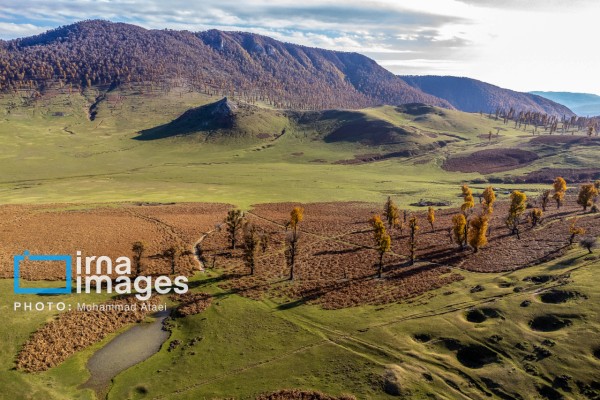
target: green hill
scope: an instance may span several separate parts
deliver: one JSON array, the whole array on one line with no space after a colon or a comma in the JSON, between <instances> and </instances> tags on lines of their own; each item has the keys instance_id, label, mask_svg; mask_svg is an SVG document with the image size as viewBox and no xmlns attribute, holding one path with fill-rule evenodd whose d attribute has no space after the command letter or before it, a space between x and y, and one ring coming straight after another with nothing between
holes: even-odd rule
<instances>
[{"instance_id":1,"label":"green hill","mask_svg":"<svg viewBox=\"0 0 600 400\"><path fill-rule=\"evenodd\" d=\"M180 116L169 123L141 131L136 140L153 140L171 137L183 137L190 138L200 141L208 141L219 142L234 140L250 142L262 139L272 140L281 136L289 122L287 118L282 112L258 107L238 102L234 103L225 98L216 102L187 110Z\"/></svg>"}]
</instances>

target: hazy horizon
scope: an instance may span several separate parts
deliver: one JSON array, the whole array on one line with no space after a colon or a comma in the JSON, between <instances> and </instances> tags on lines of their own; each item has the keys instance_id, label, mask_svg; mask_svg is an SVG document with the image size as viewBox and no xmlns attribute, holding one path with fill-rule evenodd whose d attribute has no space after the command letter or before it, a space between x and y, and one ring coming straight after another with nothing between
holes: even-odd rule
<instances>
[{"instance_id":1,"label":"hazy horizon","mask_svg":"<svg viewBox=\"0 0 600 400\"><path fill-rule=\"evenodd\" d=\"M50 3L38 0L25 0L13 4L0 0L0 37L5 40L29 36L86 19L102 19L133 24L152 29L171 29L197 31L212 29L258 33L283 41L326 49L357 52L372 58L385 68L398 75L447 75L473 78L506 88L521 91L579 92L600 94L600 83L596 78L595 67L600 64L600 54L591 50L595 16L600 15L600 4L591 0L568 1L564 0L522 2L514 0L499 4L490 0L432 0L421 4L405 1L335 1L307 0L301 4L287 0L272 4L263 0L253 0L242 2L203 0L201 8L180 0L164 4L158 1L119 0L103 2L60 0Z\"/></svg>"}]
</instances>

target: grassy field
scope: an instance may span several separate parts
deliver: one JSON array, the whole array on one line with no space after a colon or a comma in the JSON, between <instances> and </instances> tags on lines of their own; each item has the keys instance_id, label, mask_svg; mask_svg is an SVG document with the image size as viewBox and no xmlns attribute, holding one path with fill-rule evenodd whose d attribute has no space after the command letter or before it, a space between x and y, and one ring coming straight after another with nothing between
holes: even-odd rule
<instances>
[{"instance_id":1,"label":"grassy field","mask_svg":"<svg viewBox=\"0 0 600 400\"><path fill-rule=\"evenodd\" d=\"M189 108L219 100L195 93L173 92L167 95L135 95L125 90L112 95L118 100L101 102L96 120L90 122L85 115L95 93L47 96L27 106L18 105L21 100L16 96L4 95L0 102L0 145L3 150L0 156L0 202L9 203L139 201L198 201L236 204L245 208L254 203L289 201L350 200L378 201L390 194L412 201L424 198L433 200L452 199L458 183L483 177L478 173L458 174L440 169L446 157L476 150L512 147L527 147L532 134L483 116L452 111L420 117L399 113L392 107L381 107L357 113L368 126L384 122L418 131L412 143L429 143L428 133L453 142L435 151L408 158L391 158L375 162L347 165L334 163L363 154L384 154L394 149L386 145L366 146L352 141L324 142L316 129L326 128L327 124L299 126L290 121L286 135L272 142L259 141L254 144L233 140L224 144L204 141L197 135L148 141L134 140L140 131L168 123ZM546 149L550 154L522 168L494 175L517 175L549 166L589 166L596 156L592 147L580 147L568 153ZM497 125L503 128L499 136L488 143L487 136ZM257 118L247 118L245 123L251 124ZM340 112L334 120L350 113ZM264 119L273 113L266 109Z\"/></svg>"},{"instance_id":2,"label":"grassy field","mask_svg":"<svg viewBox=\"0 0 600 400\"><path fill-rule=\"evenodd\" d=\"M537 394L539 388L552 385L556 377L568 376L567 385L577 394L577 382L588 385L597 378L598 361L592 353L600 345L597 334L600 321L596 308L600 293L593 279L597 262L578 250L548 264L504 274L477 274L460 271L465 280L428 293L408 302L377 307L367 306L331 311L308 305L281 310L281 302L271 300L255 301L226 292L218 287L220 271L197 275L193 280L194 290L215 294L215 301L204 313L175 320L175 328L170 340L180 339L184 345L170 352L165 344L157 355L117 376L109 395L110 399L135 398L247 398L280 388L313 388L332 394L352 393L359 398L383 399L392 397L382 391L385 371L395 372L399 392L419 398L430 392L442 398L484 398L498 387L506 393ZM15 394L14 398L93 398L91 391L79 391L75 388L87 380L88 374L84 366L85 360L108 339L76 355L60 366L43 373L25 374L9 370L21 340L50 317L52 312L5 312L5 323L12 330L3 332L0 381L3 388ZM462 344L483 346L498 354L498 360L478 368L470 368L459 361L456 350L448 350L452 338ZM533 331L528 324L534 317L548 314L571 314L572 325L554 332ZM540 301L539 293L555 287L587 296L564 304L547 304ZM502 317L479 323L468 322L465 317L467 310L486 307L496 310ZM2 280L2 307L6 308L15 298L10 293L11 280ZM562 278L544 283L523 281L528 277L544 275ZM527 357L538 348L547 349L551 354L541 359ZM75 296L56 296L51 300L75 302ZM106 297L97 295L84 300L99 301ZM479 292L470 291L478 284L485 289ZM39 301L35 296L30 296L19 300ZM526 299L532 303L528 308L520 306ZM184 346L200 336L197 344Z\"/></svg>"}]
</instances>

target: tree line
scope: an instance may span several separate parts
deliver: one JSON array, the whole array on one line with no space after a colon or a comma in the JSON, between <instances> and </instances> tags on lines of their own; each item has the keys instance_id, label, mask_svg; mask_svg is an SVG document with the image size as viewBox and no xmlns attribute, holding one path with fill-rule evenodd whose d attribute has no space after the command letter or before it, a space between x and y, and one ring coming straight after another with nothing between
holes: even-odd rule
<instances>
[{"instance_id":1,"label":"tree line","mask_svg":"<svg viewBox=\"0 0 600 400\"><path fill-rule=\"evenodd\" d=\"M538 129L543 129L543 132L548 134L559 133L566 134L570 132L573 134L577 132L583 132L590 137L594 135L598 136L600 132L600 120L599 116L594 117L570 116L564 115L561 117L544 113L525 110L518 111L511 107L507 109L498 107L495 112L493 117L490 112L489 117L497 120L501 120L505 126L510 122L514 122L514 128L527 130L528 127L533 127L533 134L538 133ZM497 135L501 129L497 127Z\"/></svg>"},{"instance_id":2,"label":"tree line","mask_svg":"<svg viewBox=\"0 0 600 400\"><path fill-rule=\"evenodd\" d=\"M490 221L495 212L496 194L492 186L487 186L478 196L480 205L476 205L475 196L471 188L465 184L461 186L461 196L463 200L458 212L451 219L451 226L447 228L448 236L456 244L458 252L469 250L476 253L487 245L491 230ZM373 249L377 251L377 255L375 275L381 279L385 265L385 255L392 250L392 232L397 231L402 239L405 233L408 246L408 264L413 265L417 260L416 255L419 245L419 236L422 229L418 216L412 214L407 210L401 210L391 197L388 197L381 214L373 215L368 221L373 239ZM567 182L561 177L557 177L554 181L551 189L543 191L533 206L529 204L527 195L519 190L511 191L508 208L504 217L504 223L509 232L518 239L522 238L524 226L528 225L533 228L543 223L543 217L552 200L558 210L562 207L567 189ZM250 275L254 275L258 257L266 252L271 241L269 232L249 221L240 209L232 209L228 213L223 222L217 225L219 230L224 228L227 233L230 249L235 250L239 245L240 235L243 249L243 261ZM294 281L299 256L303 250L300 226L304 218L304 208L297 206L292 209L288 220L283 225L286 231L283 250L286 266L289 272L288 279ZM598 181L580 186L577 201L584 211L599 212L596 204L600 188L600 179ZM569 244L573 244L580 237L586 233L585 229L579 226L577 216L568 225ZM437 223L436 211L433 207L429 207L425 218L430 231L435 232L440 228ZM580 239L579 244L590 252L597 246L597 238L587 236Z\"/></svg>"},{"instance_id":3,"label":"tree line","mask_svg":"<svg viewBox=\"0 0 600 400\"><path fill-rule=\"evenodd\" d=\"M458 247L459 252L470 249L475 253L487 245L490 232L490 220L494 212L494 204L496 200L496 194L492 186L487 186L479 196L480 207L476 207L472 190L466 184L461 186L461 193L463 201L460 207L460 212L454 215L451 220L452 225L448 230L449 237ZM408 257L410 265L414 264L418 238L419 224L417 216L409 216L406 211L402 212L389 196L383 208L383 215L387 225L383 221L381 215L374 215L369 221L373 234L374 243L379 255L377 263L377 276L381 278L384 265L384 255L391 251L392 240L388 230L398 230L401 236L405 227L409 230L407 239L409 252ZM550 199L555 200L557 210L562 206L567 188L567 183L562 177L558 177L553 181L552 190L545 190L541 195L539 201L542 207L530 207L528 212L527 194L517 190L512 191L509 198L509 206L505 219L505 224L511 235L514 235L521 240L522 226L528 224L534 227L542 223L543 214L547 209ZM579 189L577 201L585 213L589 207L591 212L598 212L596 201L598 197L600 188L600 179L596 182L582 185ZM578 218L574 217L568 227L569 239L569 244L573 244L578 237L586 233L584 228L578 226ZM592 237L584 237L579 244L590 252L596 247L597 239ZM431 227L431 232L435 231L435 210L430 206L427 213L427 220Z\"/></svg>"}]
</instances>

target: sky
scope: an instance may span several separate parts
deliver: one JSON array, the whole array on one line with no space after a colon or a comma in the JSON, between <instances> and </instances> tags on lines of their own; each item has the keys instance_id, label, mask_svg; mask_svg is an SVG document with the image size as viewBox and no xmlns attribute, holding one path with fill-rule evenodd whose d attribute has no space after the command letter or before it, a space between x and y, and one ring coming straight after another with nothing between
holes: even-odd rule
<instances>
[{"instance_id":1,"label":"sky","mask_svg":"<svg viewBox=\"0 0 600 400\"><path fill-rule=\"evenodd\" d=\"M60 26L86 19L100 19L131 23L151 29L181 29L200 31L211 28L259 33L283 41L335 50L358 52L374 59L385 68L399 75L444 75L467 76L519 91L539 90L584 92L600 94L600 80L597 73L600 68L600 53L593 38L597 35L597 21L600 14L600 0L588 0L328 0L204 0L200 1L186 0L0 0L0 40L32 35Z\"/></svg>"}]
</instances>

